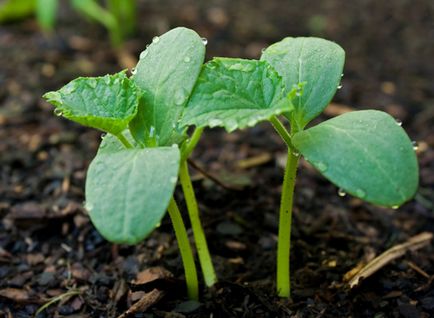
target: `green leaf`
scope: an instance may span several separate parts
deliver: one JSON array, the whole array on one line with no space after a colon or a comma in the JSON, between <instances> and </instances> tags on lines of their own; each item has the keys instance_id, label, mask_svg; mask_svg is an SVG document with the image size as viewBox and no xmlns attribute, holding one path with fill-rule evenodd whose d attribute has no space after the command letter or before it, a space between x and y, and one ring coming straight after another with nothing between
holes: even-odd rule
<instances>
[{"instance_id":1,"label":"green leaf","mask_svg":"<svg viewBox=\"0 0 434 318\"><path fill-rule=\"evenodd\" d=\"M0 3L0 23L11 22L21 20L29 16L34 14L36 6L36 0L7 0Z\"/></svg>"},{"instance_id":2,"label":"green leaf","mask_svg":"<svg viewBox=\"0 0 434 318\"><path fill-rule=\"evenodd\" d=\"M347 113L326 121L314 127L295 134L293 138L293 144L306 158L314 166L329 180L347 192L362 199L379 205L393 207L400 205L414 196L418 186L418 168L417 159L411 142L404 130L399 126L391 116L383 112L371 110L366 110Z\"/></svg>"},{"instance_id":3,"label":"green leaf","mask_svg":"<svg viewBox=\"0 0 434 318\"><path fill-rule=\"evenodd\" d=\"M199 127L212 127L221 126L230 132L236 129L241 129L249 126L253 126L258 122L268 119L273 116L289 111L293 108L291 101L291 96L285 93L282 79L272 67L265 61L249 60L229 58L215 58L204 66L189 102L181 120L181 125L195 125Z\"/></svg>"},{"instance_id":4,"label":"green leaf","mask_svg":"<svg viewBox=\"0 0 434 318\"><path fill-rule=\"evenodd\" d=\"M140 54L140 60L135 70L134 79L137 85L143 92L143 101L140 105L137 117L131 122L130 129L135 139L144 144L150 139L155 139L156 144L162 146L178 143L184 138L184 130L179 130L177 126L180 116L187 102L195 84L204 60L205 46L198 34L189 29L180 27L172 30L159 37L155 37L147 49Z\"/></svg>"},{"instance_id":5,"label":"green leaf","mask_svg":"<svg viewBox=\"0 0 434 318\"><path fill-rule=\"evenodd\" d=\"M295 38L289 37L268 47L263 53L261 59L269 62L284 79L287 92L293 89L294 85L305 83L301 96L297 97L293 100L294 110L288 118L301 129L309 122L320 114L326 107L334 95L340 82L345 58L345 52L338 44L319 38Z\"/></svg>"},{"instance_id":6,"label":"green leaf","mask_svg":"<svg viewBox=\"0 0 434 318\"><path fill-rule=\"evenodd\" d=\"M107 240L117 243L135 244L147 237L159 224L165 213L176 184L179 167L180 155L178 147L165 147L141 149L119 149L119 145L112 136L107 136L103 141L97 155L89 166L86 183L86 207L93 223L98 230Z\"/></svg>"},{"instance_id":7,"label":"green leaf","mask_svg":"<svg viewBox=\"0 0 434 318\"><path fill-rule=\"evenodd\" d=\"M83 125L95 128L117 135L128 127L128 124L137 113L139 96L135 84L126 77L125 72L121 72L114 75L107 75L102 77L88 78L79 78L72 81L58 91L46 93L43 97L56 107L55 113Z\"/></svg>"},{"instance_id":8,"label":"green leaf","mask_svg":"<svg viewBox=\"0 0 434 318\"><path fill-rule=\"evenodd\" d=\"M37 0L37 4L36 11L37 19L41 27L46 30L52 30L54 26L56 18L56 15L58 7L58 1L60 0Z\"/></svg>"}]
</instances>

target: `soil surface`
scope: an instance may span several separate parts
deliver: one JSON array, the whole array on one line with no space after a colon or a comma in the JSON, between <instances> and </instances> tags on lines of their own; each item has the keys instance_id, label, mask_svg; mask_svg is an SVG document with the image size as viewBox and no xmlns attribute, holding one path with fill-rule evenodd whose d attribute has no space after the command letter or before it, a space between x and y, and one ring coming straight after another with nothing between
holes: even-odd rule
<instances>
[{"instance_id":1,"label":"soil surface","mask_svg":"<svg viewBox=\"0 0 434 318\"><path fill-rule=\"evenodd\" d=\"M431 242L421 249L405 253L350 290L345 279L372 258L422 232L434 232L434 21L434 1L428 0L290 1L151 1L140 1L138 34L126 43L121 53L112 49L103 29L79 17L63 3L55 33L48 36L42 34L33 19L0 27L0 317L31 317L43 305L58 296L38 317L116 317L131 308L133 317L434 317L434 249ZM419 145L420 187L415 199L396 210L379 208L349 196L339 197L335 188L303 160L298 173L292 234L291 270L292 274L292 300L280 299L275 296L275 260L279 203L285 147L268 123L229 135L220 130L207 130L193 156L194 162L228 186L224 187L192 168L203 221L220 282L211 291L202 286L201 303L188 301L185 294L180 256L168 216L146 241L137 246L114 246L103 239L92 226L82 204L86 170L98 147L101 134L53 115L52 107L40 99L45 91L57 89L77 76L93 76L116 72L134 65L138 55L152 37L178 25L189 26L208 39L207 55L258 58L262 48L286 36L320 36L336 41L346 50L347 57L343 87L319 120L323 120L348 110L373 108L383 110L402 120L404 128ZM156 281L131 284L138 277L146 276L152 267L159 267ZM150 307L144 312L130 307L144 298ZM185 213L181 193L176 194Z\"/></svg>"}]
</instances>

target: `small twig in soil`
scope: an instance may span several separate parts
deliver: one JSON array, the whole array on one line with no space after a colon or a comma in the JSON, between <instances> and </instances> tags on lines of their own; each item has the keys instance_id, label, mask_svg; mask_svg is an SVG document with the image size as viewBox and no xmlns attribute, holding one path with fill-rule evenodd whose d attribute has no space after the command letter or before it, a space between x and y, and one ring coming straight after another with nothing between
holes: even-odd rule
<instances>
[{"instance_id":1,"label":"small twig in soil","mask_svg":"<svg viewBox=\"0 0 434 318\"><path fill-rule=\"evenodd\" d=\"M236 191L241 191L242 189L238 187L226 184L218 178L212 174L208 173L205 169L199 166L196 162L189 158L187 160L190 166L192 167L199 172L205 177L209 179L218 185L227 190Z\"/></svg>"},{"instance_id":2,"label":"small twig in soil","mask_svg":"<svg viewBox=\"0 0 434 318\"><path fill-rule=\"evenodd\" d=\"M430 243L433 237L433 234L429 232L424 232L411 238L407 242L400 244L396 245L382 253L382 254L375 258L367 264L350 280L348 284L352 288L358 285L362 279L365 279L373 274L394 260L404 255L408 251L414 251L421 248Z\"/></svg>"},{"instance_id":3,"label":"small twig in soil","mask_svg":"<svg viewBox=\"0 0 434 318\"><path fill-rule=\"evenodd\" d=\"M151 306L159 301L165 294L165 292L157 289L155 289L150 292L145 294L141 299L134 304L126 311L117 318L125 318L136 313L145 311Z\"/></svg>"}]
</instances>

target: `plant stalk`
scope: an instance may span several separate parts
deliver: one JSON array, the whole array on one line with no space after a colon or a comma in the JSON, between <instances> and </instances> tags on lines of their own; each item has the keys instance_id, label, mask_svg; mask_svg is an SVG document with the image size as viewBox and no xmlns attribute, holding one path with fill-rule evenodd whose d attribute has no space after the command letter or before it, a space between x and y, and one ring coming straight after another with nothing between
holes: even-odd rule
<instances>
[{"instance_id":1,"label":"plant stalk","mask_svg":"<svg viewBox=\"0 0 434 318\"><path fill-rule=\"evenodd\" d=\"M188 297L194 300L198 300L199 298L198 280L196 267L193 254L188 238L187 232L178 207L176 202L173 197L169 202L168 210L174 229L176 237L180 251L184 269L186 281Z\"/></svg>"},{"instance_id":2,"label":"plant stalk","mask_svg":"<svg viewBox=\"0 0 434 318\"><path fill-rule=\"evenodd\" d=\"M283 183L280 207L279 224L277 250L277 294L281 297L290 297L290 254L291 232L293 197L296 175L297 167L299 159L299 155L293 153L292 149L288 149L288 154Z\"/></svg>"},{"instance_id":3,"label":"plant stalk","mask_svg":"<svg viewBox=\"0 0 434 318\"><path fill-rule=\"evenodd\" d=\"M180 168L180 181L184 194L192 228L200 263L205 283L209 287L213 286L216 283L217 279L212 262L203 228L200 219L198 206L188 169L188 165L186 160L182 160Z\"/></svg>"},{"instance_id":4,"label":"plant stalk","mask_svg":"<svg viewBox=\"0 0 434 318\"><path fill-rule=\"evenodd\" d=\"M134 147L131 144L122 133L120 133L117 135L116 136L119 140L125 147L125 148L130 149Z\"/></svg>"}]
</instances>

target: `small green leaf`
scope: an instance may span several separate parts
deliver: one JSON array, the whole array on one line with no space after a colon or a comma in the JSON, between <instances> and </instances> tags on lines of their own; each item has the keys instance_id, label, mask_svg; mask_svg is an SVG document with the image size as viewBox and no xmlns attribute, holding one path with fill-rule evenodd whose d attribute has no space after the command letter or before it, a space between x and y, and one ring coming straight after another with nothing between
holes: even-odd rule
<instances>
[{"instance_id":1,"label":"small green leaf","mask_svg":"<svg viewBox=\"0 0 434 318\"><path fill-rule=\"evenodd\" d=\"M199 127L212 127L221 126L230 132L234 130L252 126L261 121L266 120L275 115L290 111L293 107L291 101L291 96L285 93L282 79L270 65L264 61L238 59L230 58L215 58L204 66L186 109L181 120L181 125L195 125Z\"/></svg>"},{"instance_id":2,"label":"small green leaf","mask_svg":"<svg viewBox=\"0 0 434 318\"><path fill-rule=\"evenodd\" d=\"M121 72L114 75L107 75L102 77L86 78L79 78L72 81L57 91L46 93L43 97L56 107L55 113L78 123L117 135L128 127L128 124L137 113L139 99L137 89L134 83L127 78L125 72Z\"/></svg>"},{"instance_id":3,"label":"small green leaf","mask_svg":"<svg viewBox=\"0 0 434 318\"><path fill-rule=\"evenodd\" d=\"M418 187L418 168L417 159L410 140L405 132L390 115L379 111L367 110L347 113L326 121L314 127L295 134L293 138L293 144L326 178L347 192L362 199L379 205L391 207L398 206L413 197Z\"/></svg>"},{"instance_id":4,"label":"small green leaf","mask_svg":"<svg viewBox=\"0 0 434 318\"><path fill-rule=\"evenodd\" d=\"M176 184L179 167L180 155L178 147L165 147L142 149L119 149L113 136L107 136L103 141L97 155L89 166L86 183L86 207L93 223L98 230L107 240L117 243L135 244L147 237L159 224L165 213Z\"/></svg>"},{"instance_id":5,"label":"small green leaf","mask_svg":"<svg viewBox=\"0 0 434 318\"><path fill-rule=\"evenodd\" d=\"M205 46L197 33L189 29L180 27L172 30L159 37L155 37L147 49L140 54L140 60L134 72L133 78L137 85L143 92L143 100L140 104L138 115L130 124L130 129L135 139L141 144L154 143L160 146L164 146L181 142L184 137L184 130L177 127L179 118L189 98L198 76L205 57Z\"/></svg>"},{"instance_id":6,"label":"small green leaf","mask_svg":"<svg viewBox=\"0 0 434 318\"><path fill-rule=\"evenodd\" d=\"M290 114L289 119L301 129L324 110L334 95L340 83L342 74L345 57L345 52L339 45L333 42L318 38L295 38L289 37L268 47L263 53L261 59L269 62L284 79L287 92L293 89L294 85L306 82L301 95L293 99L294 111Z\"/></svg>"}]
</instances>

